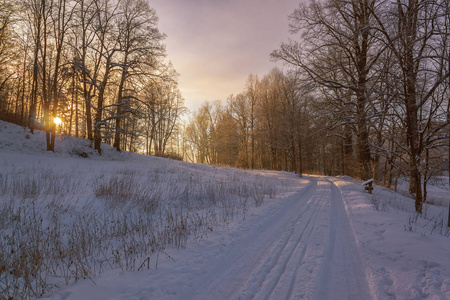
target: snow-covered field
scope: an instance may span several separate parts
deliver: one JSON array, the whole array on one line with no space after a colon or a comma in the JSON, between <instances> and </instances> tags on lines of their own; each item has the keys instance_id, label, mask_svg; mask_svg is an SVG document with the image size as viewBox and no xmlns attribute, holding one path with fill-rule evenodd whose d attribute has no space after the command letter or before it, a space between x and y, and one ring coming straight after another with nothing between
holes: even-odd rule
<instances>
[{"instance_id":1,"label":"snow-covered field","mask_svg":"<svg viewBox=\"0 0 450 300\"><path fill-rule=\"evenodd\" d=\"M301 178L286 172L250 171L193 164L127 153L118 153L105 145L102 158L92 152L85 140L65 137L57 140L56 153L45 152L45 133L31 135L23 128L0 121L0 299L40 296L53 299L450 299L450 232L446 225L450 189L444 184L435 184L429 189L430 197L440 198L438 205L425 205L423 217L414 214L414 201L377 185L372 196L364 192L360 182L348 177L305 176Z\"/></svg>"}]
</instances>

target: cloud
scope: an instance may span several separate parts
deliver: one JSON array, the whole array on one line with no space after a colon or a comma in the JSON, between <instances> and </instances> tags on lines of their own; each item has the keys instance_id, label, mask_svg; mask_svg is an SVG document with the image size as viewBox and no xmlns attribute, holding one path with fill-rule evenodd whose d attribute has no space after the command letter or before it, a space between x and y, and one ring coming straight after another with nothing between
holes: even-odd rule
<instances>
[{"instance_id":1,"label":"cloud","mask_svg":"<svg viewBox=\"0 0 450 300\"><path fill-rule=\"evenodd\" d=\"M270 53L278 47L282 41L286 40L288 35L288 21L287 16L292 13L297 6L298 0L188 0L153 0L150 4L157 11L160 21L160 30L167 34L166 44L167 44L168 59L172 61L176 69L181 75L179 84L182 93L186 100L186 105L191 108L195 108L202 102L206 100L225 100L229 95L241 92L245 84L246 78L252 73L261 75L270 71L275 65L270 59Z\"/></svg>"}]
</instances>

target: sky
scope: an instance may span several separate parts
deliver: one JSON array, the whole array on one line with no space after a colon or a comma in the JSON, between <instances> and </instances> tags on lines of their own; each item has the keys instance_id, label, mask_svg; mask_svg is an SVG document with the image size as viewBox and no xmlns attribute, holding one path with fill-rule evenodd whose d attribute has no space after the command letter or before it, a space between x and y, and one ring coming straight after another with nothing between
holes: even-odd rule
<instances>
[{"instance_id":1,"label":"sky","mask_svg":"<svg viewBox=\"0 0 450 300\"><path fill-rule=\"evenodd\" d=\"M193 111L206 101L220 100L224 101L232 94L237 94L243 91L247 77L251 74L262 76L277 66L282 68L282 63L276 63L270 60L270 53L274 50L278 49L282 42L287 41L289 35L288 16L293 13L300 0L148 0L151 7L155 9L159 18L159 30L167 35L165 42L167 49L167 59L173 63L174 67L180 75L179 82L179 88L185 100L185 106Z\"/></svg>"}]
</instances>

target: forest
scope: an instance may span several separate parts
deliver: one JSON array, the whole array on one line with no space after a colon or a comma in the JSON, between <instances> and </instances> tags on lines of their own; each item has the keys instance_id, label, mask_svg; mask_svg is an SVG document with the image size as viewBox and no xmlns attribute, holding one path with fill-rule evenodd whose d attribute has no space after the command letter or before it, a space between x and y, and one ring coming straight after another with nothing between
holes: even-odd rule
<instances>
[{"instance_id":1,"label":"forest","mask_svg":"<svg viewBox=\"0 0 450 300\"><path fill-rule=\"evenodd\" d=\"M165 35L158 30L158 16L145 0L129 0L123 1L45 0L17 1L1 0L1 89L1 114L2 118L30 128L31 132L35 129L47 130L47 150L54 150L57 129L64 134L83 137L91 140L95 149L101 154L101 142L109 143L118 150L139 151L149 154L151 148L155 152L163 152L180 116L184 112L183 100L177 86L178 75L171 64L165 62L165 46L163 42ZM63 120L61 128L57 128L53 121L56 116Z\"/></svg>"},{"instance_id":2,"label":"forest","mask_svg":"<svg viewBox=\"0 0 450 300\"><path fill-rule=\"evenodd\" d=\"M54 151L57 133L89 139L94 149L101 155L101 142L108 143L117 149L208 164L254 169L282 170L304 174L347 175L365 180L370 178L394 188L399 177L409 178L409 192L415 196L416 211L420 213L427 196L427 181L434 176L450 170L450 4L448 0L339 0L311 1L300 5L289 17L291 38L270 54L270 59L284 63L285 68L275 68L264 75L249 75L244 90L221 101L206 102L195 111L188 113L178 86L179 75L167 58L164 42L165 35L159 31L157 12L151 8L151 0L0 0L0 118L29 128L31 133L38 129L46 132L47 150ZM61 126L52 121L57 117L63 120Z\"/></svg>"}]
</instances>

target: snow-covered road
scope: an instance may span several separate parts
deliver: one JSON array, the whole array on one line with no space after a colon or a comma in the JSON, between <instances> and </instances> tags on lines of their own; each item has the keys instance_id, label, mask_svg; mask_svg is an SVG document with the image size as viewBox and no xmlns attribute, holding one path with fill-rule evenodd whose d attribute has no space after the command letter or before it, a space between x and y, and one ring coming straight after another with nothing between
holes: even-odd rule
<instances>
[{"instance_id":1,"label":"snow-covered road","mask_svg":"<svg viewBox=\"0 0 450 300\"><path fill-rule=\"evenodd\" d=\"M221 275L204 282L204 288L186 296L190 299L344 299L367 299L371 298L362 260L337 186L323 177L315 177L307 188L291 196L285 205L265 218L263 223L242 235L228 252L218 256L210 262L210 268Z\"/></svg>"}]
</instances>

